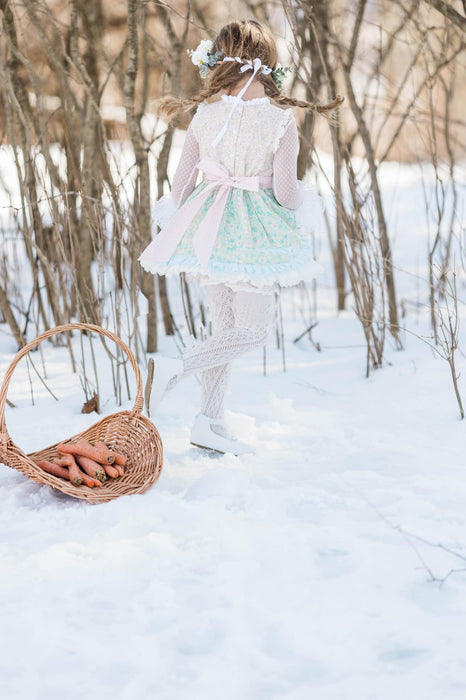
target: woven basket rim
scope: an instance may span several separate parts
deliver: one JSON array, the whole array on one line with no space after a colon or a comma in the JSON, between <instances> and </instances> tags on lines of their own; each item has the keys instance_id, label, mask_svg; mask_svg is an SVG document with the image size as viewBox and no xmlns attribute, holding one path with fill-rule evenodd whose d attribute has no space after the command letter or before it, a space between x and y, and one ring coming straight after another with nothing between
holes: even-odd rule
<instances>
[{"instance_id":1,"label":"woven basket rim","mask_svg":"<svg viewBox=\"0 0 466 700\"><path fill-rule=\"evenodd\" d=\"M69 323L46 331L20 349L11 362L4 376L0 392L0 461L24 473L38 483L46 484L71 496L94 503L110 501L119 496L131 493L142 493L152 486L160 475L163 462L163 448L160 436L155 426L150 419L142 415L143 401L141 373L133 353L125 343L112 332L95 325L80 323ZM86 330L104 335L115 342L127 355L135 372L137 385L136 399L132 410L123 410L101 417L98 421L79 433L49 446L26 454L11 438L6 427L5 414L6 396L10 380L19 361L32 349L48 337L68 330ZM64 480L44 472L34 461L32 457L55 449L58 444L74 442L81 437L94 433L100 428L123 421L127 423L126 434L119 424L118 442L129 442L129 431L140 432L140 438L150 442L152 453L144 470L137 469L137 476L143 476L137 483L130 480L125 484L125 475L115 480L111 479L101 486L93 489L83 485L78 487Z\"/></svg>"},{"instance_id":2,"label":"woven basket rim","mask_svg":"<svg viewBox=\"0 0 466 700\"><path fill-rule=\"evenodd\" d=\"M132 410L134 414L142 412L143 404L143 390L141 373L135 357L131 350L117 335L110 331L94 324L80 323L76 322L55 327L42 333L21 348L15 355L5 373L0 390L0 440L9 439L8 429L7 431L5 413L6 401L9 384L15 369L21 359L44 340L54 335L73 330L86 330L100 334L114 341L123 351L127 356L135 373L137 386L135 402Z\"/></svg>"}]
</instances>

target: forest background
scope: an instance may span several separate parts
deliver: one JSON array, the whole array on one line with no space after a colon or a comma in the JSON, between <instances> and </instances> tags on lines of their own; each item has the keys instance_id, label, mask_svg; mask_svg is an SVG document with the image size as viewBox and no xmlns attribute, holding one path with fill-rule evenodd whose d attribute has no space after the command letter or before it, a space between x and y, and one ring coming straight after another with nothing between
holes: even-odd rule
<instances>
[{"instance_id":1,"label":"forest background","mask_svg":"<svg viewBox=\"0 0 466 700\"><path fill-rule=\"evenodd\" d=\"M179 344L208 324L203 300L196 288L181 276L178 289L170 292L165 279L142 272L136 260L152 237L151 206L169 188L174 150L190 117L168 126L155 116L155 101L161 94L190 95L200 88L200 79L186 52L232 17L254 17L269 24L277 37L281 63L292 67L284 89L290 94L324 102L338 93L346 98L335 125L311 113L297 113L300 129L299 177L312 180L327 195L325 221L335 312L352 306L360 320L366 343L366 373L382 365L387 331L397 347L403 347L400 318L410 306L428 308L433 342L454 366L458 293L464 286L464 214L462 201L466 127L463 110L466 88L466 3L437 0L281 0L277 2L198 2L45 0L0 1L1 211L0 314L19 345L40 330L76 319L110 326L125 336L139 359L157 350L160 332L178 337ZM397 218L397 231L390 230L380 184L379 169L388 161L411 163L430 175L425 191L425 238L417 299L399 298L391 248L392 235L403 235L404 218ZM319 284L315 282L300 289L309 301L303 317L305 331L317 322ZM182 298L181 315L174 296Z\"/></svg>"}]
</instances>

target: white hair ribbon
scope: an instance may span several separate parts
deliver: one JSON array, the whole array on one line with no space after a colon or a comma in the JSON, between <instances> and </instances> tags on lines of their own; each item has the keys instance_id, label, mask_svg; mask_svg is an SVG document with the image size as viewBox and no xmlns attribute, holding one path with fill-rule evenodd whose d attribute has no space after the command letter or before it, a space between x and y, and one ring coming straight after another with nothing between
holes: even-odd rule
<instances>
[{"instance_id":1,"label":"white hair ribbon","mask_svg":"<svg viewBox=\"0 0 466 700\"><path fill-rule=\"evenodd\" d=\"M212 146L216 147L225 135L231 118L235 110L241 101L244 94L258 73L268 74L273 71L267 65L263 64L259 58L244 60L238 57L228 57L223 58L222 62L230 62L234 61L243 64L240 70L241 74L251 69L254 72L245 85L238 94L231 110L222 128L212 143Z\"/></svg>"}]
</instances>

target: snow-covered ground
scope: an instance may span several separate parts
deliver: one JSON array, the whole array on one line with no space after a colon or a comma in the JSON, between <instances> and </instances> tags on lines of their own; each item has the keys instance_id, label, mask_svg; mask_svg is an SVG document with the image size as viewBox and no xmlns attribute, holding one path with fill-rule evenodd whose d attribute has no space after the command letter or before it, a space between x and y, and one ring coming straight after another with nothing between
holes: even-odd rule
<instances>
[{"instance_id":1,"label":"snow-covered ground","mask_svg":"<svg viewBox=\"0 0 466 700\"><path fill-rule=\"evenodd\" d=\"M267 377L262 376L259 352L236 363L232 385L229 416L234 430L256 447L255 456L211 456L189 445L189 425L197 410L199 386L193 377L169 394L156 421L165 444L165 463L161 478L149 492L95 507L69 498L4 467L0 473L1 591L0 696L9 700L54 700L60 698L269 699L388 699L402 697L428 700L465 698L466 690L465 652L466 644L466 496L463 451L465 425L459 421L446 365L432 357L421 342L411 340L408 351L388 353L391 364L364 380L360 347L314 350L306 339L287 347L288 372L282 373L279 354L271 348ZM51 442L53 429L65 436L81 428L79 409L70 392L64 408L53 407L53 398L42 398L46 411L25 407L8 411L8 426L13 439L30 449ZM360 331L350 312L321 320L317 334L323 345L361 345ZM48 356L66 352L49 348Z\"/></svg>"},{"instance_id":2,"label":"snow-covered ground","mask_svg":"<svg viewBox=\"0 0 466 700\"><path fill-rule=\"evenodd\" d=\"M418 337L407 333L404 352L388 346L385 367L365 379L365 349L360 326L351 310L336 315L329 271L318 296L318 324L312 335L323 347L319 353L305 336L297 345L291 342L303 329L293 291L284 295L287 373L282 371L281 354L270 340L267 355L267 376L263 376L261 351L244 357L234 365L228 415L234 431L256 448L254 456L213 456L189 445L189 428L199 406L199 384L192 377L169 394L154 420L164 441L165 459L161 478L148 493L94 506L64 496L5 467L0 467L0 697L6 700L149 700L394 700L465 700L466 691L466 528L465 423L460 420L447 365ZM83 399L77 378L70 377L67 350L44 344L49 383L62 399L58 404L35 383L36 406L30 406L27 366L19 366L9 397L18 407L7 411L10 436L27 451L77 432L96 418L79 414ZM394 256L400 297L425 302L425 286L414 277L425 272L426 232L420 186L394 172L387 177L386 198L393 203ZM114 411L106 356L98 353L105 412ZM408 307L407 328L420 335L428 335L427 318ZM16 349L9 335L0 334L0 373L7 367ZM458 369L465 371L465 359L458 354ZM460 388L466 401L466 383L461 377ZM174 349L165 338L163 350Z\"/></svg>"}]
</instances>

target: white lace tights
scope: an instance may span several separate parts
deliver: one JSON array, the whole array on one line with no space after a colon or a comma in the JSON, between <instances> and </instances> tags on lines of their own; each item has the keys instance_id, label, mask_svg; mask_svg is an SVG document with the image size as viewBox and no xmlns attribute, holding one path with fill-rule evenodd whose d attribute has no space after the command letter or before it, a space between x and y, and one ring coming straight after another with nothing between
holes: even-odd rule
<instances>
[{"instance_id":1,"label":"white lace tights","mask_svg":"<svg viewBox=\"0 0 466 700\"><path fill-rule=\"evenodd\" d=\"M230 362L248 351L265 344L273 316L274 292L234 291L223 283L208 286L210 316L212 324L212 334L209 338L186 351L183 356L184 369L183 374L177 377L176 381L193 373L201 372L202 396L201 412L213 419L218 419L221 423L224 418L224 398L229 374Z\"/></svg>"}]
</instances>

